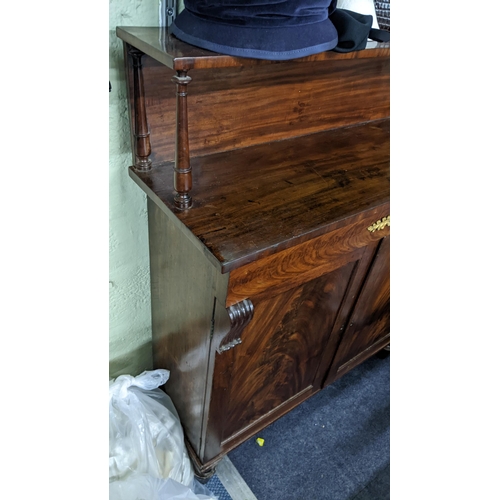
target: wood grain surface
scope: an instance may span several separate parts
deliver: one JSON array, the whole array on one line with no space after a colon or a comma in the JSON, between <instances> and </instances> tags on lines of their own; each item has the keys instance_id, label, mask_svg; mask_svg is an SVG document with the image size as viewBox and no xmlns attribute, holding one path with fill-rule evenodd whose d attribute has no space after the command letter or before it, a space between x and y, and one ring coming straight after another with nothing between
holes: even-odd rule
<instances>
[{"instance_id":1,"label":"wood grain surface","mask_svg":"<svg viewBox=\"0 0 500 500\"><path fill-rule=\"evenodd\" d=\"M389 57L333 61L318 61L307 64L308 77L304 78L304 65L290 64L236 68L195 70L188 73L192 80L188 87L188 97L189 147L191 156L200 156L316 132L320 131L389 117ZM154 163L175 160L176 106L175 84L171 81L176 73L148 56L142 56L142 68L152 151L151 158ZM269 68L274 71L269 75Z\"/></svg>"},{"instance_id":2,"label":"wood grain surface","mask_svg":"<svg viewBox=\"0 0 500 500\"><path fill-rule=\"evenodd\" d=\"M318 374L318 367L353 271L356 263L350 263L340 269L269 298L263 297L254 301L254 316L241 335L242 343L230 350L217 355L216 360L208 432L216 435L208 440L213 443L228 442L231 446L236 438L278 408L288 409L283 404L301 394L312 395L316 379L322 379L325 374ZM206 450L206 460L218 451L214 445Z\"/></svg>"},{"instance_id":3,"label":"wood grain surface","mask_svg":"<svg viewBox=\"0 0 500 500\"><path fill-rule=\"evenodd\" d=\"M348 320L346 321L341 343L333 361L330 371L327 377L327 384L332 382L361 362L376 351L389 343L390 319L390 236L386 236L379 243L375 257L368 272L364 283Z\"/></svg>"},{"instance_id":4,"label":"wood grain surface","mask_svg":"<svg viewBox=\"0 0 500 500\"><path fill-rule=\"evenodd\" d=\"M333 230L344 225L366 218L369 210L374 222L387 214L387 204L389 200L389 121L383 121L309 135L301 138L264 144L239 150L192 159L193 177L193 208L180 214L175 212L171 165L155 166L149 174L129 171L131 176L158 205L163 205L168 212L188 229L194 237L220 264L221 270L225 272Z\"/></svg>"},{"instance_id":5,"label":"wood grain surface","mask_svg":"<svg viewBox=\"0 0 500 500\"><path fill-rule=\"evenodd\" d=\"M364 247L390 233L388 228L372 233L366 229L373 220L373 215L367 217L357 222L300 244L231 271L226 306L229 306L250 297L256 298L262 294L268 295L284 291L306 281L320 276L360 258L364 251ZM386 212L390 211L387 205Z\"/></svg>"},{"instance_id":6,"label":"wood grain surface","mask_svg":"<svg viewBox=\"0 0 500 500\"><path fill-rule=\"evenodd\" d=\"M208 371L210 356L210 338L214 305L214 296L219 292L224 297L224 292L227 286L227 277L221 274L204 258L203 254L182 235L165 215L150 199L148 205L148 213L150 248L152 320L153 358L154 368L163 368L170 371L170 377L165 386L165 390L170 396L181 418L187 438L196 452L200 453L205 415L206 388L212 384L212 373Z\"/></svg>"}]
</instances>

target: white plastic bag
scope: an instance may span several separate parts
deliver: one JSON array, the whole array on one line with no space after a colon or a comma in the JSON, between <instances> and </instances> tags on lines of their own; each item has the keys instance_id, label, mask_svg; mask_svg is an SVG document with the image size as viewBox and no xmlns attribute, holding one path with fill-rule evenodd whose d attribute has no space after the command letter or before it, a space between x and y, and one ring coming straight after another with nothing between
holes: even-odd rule
<instances>
[{"instance_id":1,"label":"white plastic bag","mask_svg":"<svg viewBox=\"0 0 500 500\"><path fill-rule=\"evenodd\" d=\"M110 482L110 500L216 500L219 498L215 496L203 485L194 480L190 487L184 485L171 479L159 479L143 474L133 474L126 479L128 480Z\"/></svg>"},{"instance_id":2,"label":"white plastic bag","mask_svg":"<svg viewBox=\"0 0 500 500\"><path fill-rule=\"evenodd\" d=\"M169 500L213 498L208 490L202 491L208 495L197 496L192 489L196 490L192 465L186 451L182 427L176 410L169 396L159 388L169 379L169 370L158 369L144 372L138 376L122 375L109 383L109 464L110 500Z\"/></svg>"}]
</instances>

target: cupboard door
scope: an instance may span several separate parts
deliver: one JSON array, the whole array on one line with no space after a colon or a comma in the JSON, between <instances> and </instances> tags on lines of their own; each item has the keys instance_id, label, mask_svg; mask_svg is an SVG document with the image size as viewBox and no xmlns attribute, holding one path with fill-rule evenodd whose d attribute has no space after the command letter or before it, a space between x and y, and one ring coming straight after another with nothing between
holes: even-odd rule
<instances>
[{"instance_id":1,"label":"cupboard door","mask_svg":"<svg viewBox=\"0 0 500 500\"><path fill-rule=\"evenodd\" d=\"M322 381L326 371L318 372L337 314L356 266L355 260L336 270L281 293L270 296L261 296L255 299L253 317L241 334L241 343L229 350L216 354L209 423L208 449L204 459L209 459L217 453L217 443L226 449L246 438L280 416L319 389L320 384L315 383L318 378Z\"/></svg>"},{"instance_id":2,"label":"cupboard door","mask_svg":"<svg viewBox=\"0 0 500 500\"><path fill-rule=\"evenodd\" d=\"M341 327L344 332L325 383L329 384L359 364L380 349L389 343L390 315L390 236L381 239L376 253L358 297L348 321Z\"/></svg>"}]
</instances>

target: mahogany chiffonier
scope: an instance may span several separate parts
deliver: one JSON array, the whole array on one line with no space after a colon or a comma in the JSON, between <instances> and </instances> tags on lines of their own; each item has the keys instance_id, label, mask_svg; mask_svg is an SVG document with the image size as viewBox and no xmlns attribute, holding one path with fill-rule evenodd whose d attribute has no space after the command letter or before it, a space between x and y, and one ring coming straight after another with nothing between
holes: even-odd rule
<instances>
[{"instance_id":1,"label":"mahogany chiffonier","mask_svg":"<svg viewBox=\"0 0 500 500\"><path fill-rule=\"evenodd\" d=\"M166 368L172 373L164 389L171 396L180 416L197 476L208 477L225 454L389 343L389 45L348 53L327 52L290 61L271 61L237 58L195 48L168 35L164 27L118 27L117 34L124 42L132 143L135 159L129 175L148 196L148 207L154 368Z\"/></svg>"}]
</instances>

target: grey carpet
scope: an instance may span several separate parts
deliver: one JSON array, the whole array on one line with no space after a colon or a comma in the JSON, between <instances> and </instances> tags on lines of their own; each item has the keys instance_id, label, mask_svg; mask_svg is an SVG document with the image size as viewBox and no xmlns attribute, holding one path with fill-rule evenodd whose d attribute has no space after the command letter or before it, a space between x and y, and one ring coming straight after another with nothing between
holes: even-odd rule
<instances>
[{"instance_id":1,"label":"grey carpet","mask_svg":"<svg viewBox=\"0 0 500 500\"><path fill-rule=\"evenodd\" d=\"M390 402L389 394L390 368L390 357L373 356L340 379L315 395L230 453L229 457L258 500L389 500ZM261 437L266 441L261 448L256 442L256 437Z\"/></svg>"}]
</instances>

